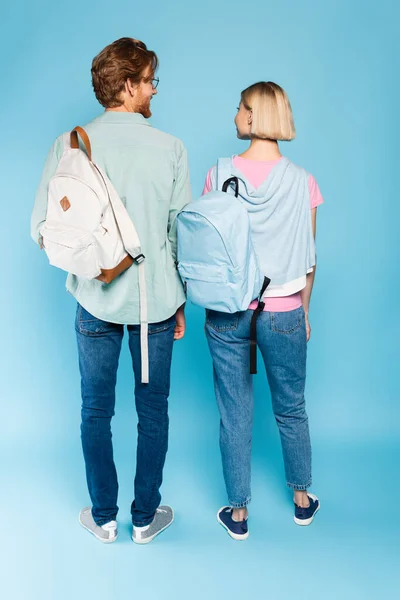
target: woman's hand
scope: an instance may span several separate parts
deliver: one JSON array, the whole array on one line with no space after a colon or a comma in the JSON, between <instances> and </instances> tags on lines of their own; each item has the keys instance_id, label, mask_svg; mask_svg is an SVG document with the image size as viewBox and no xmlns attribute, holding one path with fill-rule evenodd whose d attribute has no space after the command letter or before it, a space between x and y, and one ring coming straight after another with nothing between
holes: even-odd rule
<instances>
[{"instance_id":1,"label":"woman's hand","mask_svg":"<svg viewBox=\"0 0 400 600\"><path fill-rule=\"evenodd\" d=\"M184 305L177 310L176 315L176 322L174 334L174 340L179 340L183 338L185 333L186 326L186 322L184 310Z\"/></svg>"},{"instance_id":2,"label":"woman's hand","mask_svg":"<svg viewBox=\"0 0 400 600\"><path fill-rule=\"evenodd\" d=\"M305 313L305 317L306 333L306 341L308 342L310 338L311 334L311 327L309 321L308 313L309 312Z\"/></svg>"}]
</instances>

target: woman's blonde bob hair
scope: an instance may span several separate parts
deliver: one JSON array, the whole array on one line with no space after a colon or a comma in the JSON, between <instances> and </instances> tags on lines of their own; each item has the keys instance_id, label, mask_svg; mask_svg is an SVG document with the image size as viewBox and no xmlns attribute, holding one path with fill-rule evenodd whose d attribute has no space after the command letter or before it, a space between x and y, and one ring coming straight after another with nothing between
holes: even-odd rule
<instances>
[{"instance_id":1,"label":"woman's blonde bob hair","mask_svg":"<svg viewBox=\"0 0 400 600\"><path fill-rule=\"evenodd\" d=\"M296 135L291 106L288 98L284 90L278 85L272 82L257 82L241 92L241 100L245 108L252 112L252 119L250 137L253 138L291 141Z\"/></svg>"}]
</instances>

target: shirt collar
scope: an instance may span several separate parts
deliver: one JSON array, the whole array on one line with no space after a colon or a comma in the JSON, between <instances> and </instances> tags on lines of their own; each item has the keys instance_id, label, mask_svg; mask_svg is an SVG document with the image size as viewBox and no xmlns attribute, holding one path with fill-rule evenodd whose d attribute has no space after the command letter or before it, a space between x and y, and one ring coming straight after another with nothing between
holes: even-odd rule
<instances>
[{"instance_id":1,"label":"shirt collar","mask_svg":"<svg viewBox=\"0 0 400 600\"><path fill-rule=\"evenodd\" d=\"M108 110L110 111L106 111L96 118L104 122L109 123L136 124L148 126L152 126L151 125L148 120L141 113L128 112L112 111Z\"/></svg>"}]
</instances>

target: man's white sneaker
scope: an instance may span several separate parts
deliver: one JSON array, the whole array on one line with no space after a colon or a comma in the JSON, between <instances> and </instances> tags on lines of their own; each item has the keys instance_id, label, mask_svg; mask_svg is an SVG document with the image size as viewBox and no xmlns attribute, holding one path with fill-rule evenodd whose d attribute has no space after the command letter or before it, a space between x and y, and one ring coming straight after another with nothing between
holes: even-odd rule
<instances>
[{"instance_id":1,"label":"man's white sneaker","mask_svg":"<svg viewBox=\"0 0 400 600\"><path fill-rule=\"evenodd\" d=\"M160 506L156 511L153 521L147 526L141 527L133 526L132 539L136 544L146 544L150 542L158 535L172 524L174 517L173 509L168 506Z\"/></svg>"},{"instance_id":2,"label":"man's white sneaker","mask_svg":"<svg viewBox=\"0 0 400 600\"><path fill-rule=\"evenodd\" d=\"M82 526L96 537L100 542L105 543L111 543L117 540L118 535L117 522L113 520L99 527L95 522L92 516L91 507L87 507L82 509L79 515L79 521Z\"/></svg>"}]
</instances>

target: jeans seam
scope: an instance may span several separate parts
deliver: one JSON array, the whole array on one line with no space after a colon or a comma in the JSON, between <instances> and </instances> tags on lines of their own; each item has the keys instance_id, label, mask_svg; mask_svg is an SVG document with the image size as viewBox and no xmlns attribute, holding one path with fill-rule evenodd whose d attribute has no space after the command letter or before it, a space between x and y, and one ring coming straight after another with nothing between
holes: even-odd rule
<instances>
[{"instance_id":1,"label":"jeans seam","mask_svg":"<svg viewBox=\"0 0 400 600\"><path fill-rule=\"evenodd\" d=\"M105 334L112 337L118 337L122 334L116 332L107 331L107 329L103 328L100 330L95 332L79 327L80 328L76 329L77 332L88 337L97 337L101 336Z\"/></svg>"},{"instance_id":2,"label":"jeans seam","mask_svg":"<svg viewBox=\"0 0 400 600\"><path fill-rule=\"evenodd\" d=\"M151 335L160 333L168 331L170 329L175 327L176 323L176 319L175 318L172 322L172 319L174 315L166 320L167 324L160 327L156 329L151 329L152 325L150 322L149 325L148 334ZM131 333L135 335L139 335L139 333L140 323L135 326L138 328L136 332L132 327L136 325L128 324L127 326L129 333Z\"/></svg>"},{"instance_id":3,"label":"jeans seam","mask_svg":"<svg viewBox=\"0 0 400 600\"><path fill-rule=\"evenodd\" d=\"M217 332L221 333L229 331L236 331L238 328L238 320L234 325L230 326L218 326L214 325L211 321L207 319L206 321L206 325L210 327L213 330Z\"/></svg>"},{"instance_id":4,"label":"jeans seam","mask_svg":"<svg viewBox=\"0 0 400 600\"><path fill-rule=\"evenodd\" d=\"M157 470L155 473L154 480L153 480L151 489L150 494L151 498L154 494L157 486L157 475L160 469L160 468L162 461L162 457L159 457L159 459L157 463ZM168 427L167 436L167 442L168 444L169 429ZM165 460L167 452L168 452L168 446L165 455L164 460ZM158 488L158 493L160 493L159 490ZM161 471L163 472L163 468ZM161 503L161 498L160 500ZM156 509L157 510L158 506ZM160 496L161 497L161 493Z\"/></svg>"},{"instance_id":5,"label":"jeans seam","mask_svg":"<svg viewBox=\"0 0 400 600\"><path fill-rule=\"evenodd\" d=\"M221 332L219 333L230 331L236 331L237 329L237 324L236 326L226 327L219 327L214 325L209 321L207 321L206 324L212 329L217 332Z\"/></svg>"},{"instance_id":6,"label":"jeans seam","mask_svg":"<svg viewBox=\"0 0 400 600\"><path fill-rule=\"evenodd\" d=\"M157 486L157 473L159 472L160 464L162 461L162 456L160 460L160 457L157 463L157 470L155 470L155 475L149 493L149 497L150 499L154 495L155 489ZM140 527L141 526L145 526L151 523L156 513L157 509L160 505L160 503L156 508L156 509L152 517L149 522L142 521L140 522L134 522L132 518L132 521L133 525ZM165 455L165 457L168 451L168 447ZM168 431L167 433L167 440L168 438Z\"/></svg>"},{"instance_id":7,"label":"jeans seam","mask_svg":"<svg viewBox=\"0 0 400 600\"><path fill-rule=\"evenodd\" d=\"M311 477L305 485L293 484L289 482L287 482L287 486L292 489L294 490L301 491L305 491L311 486L312 482Z\"/></svg>"},{"instance_id":8,"label":"jeans seam","mask_svg":"<svg viewBox=\"0 0 400 600\"><path fill-rule=\"evenodd\" d=\"M240 503L235 502L231 502L229 499L229 504L231 508L238 509L247 507L247 506L251 501L251 496L249 496L246 500Z\"/></svg>"},{"instance_id":9,"label":"jeans seam","mask_svg":"<svg viewBox=\"0 0 400 600\"><path fill-rule=\"evenodd\" d=\"M167 325L157 329L151 329L149 326L149 335L151 335L167 331L172 328L175 327L175 322L171 322L171 323Z\"/></svg>"}]
</instances>

